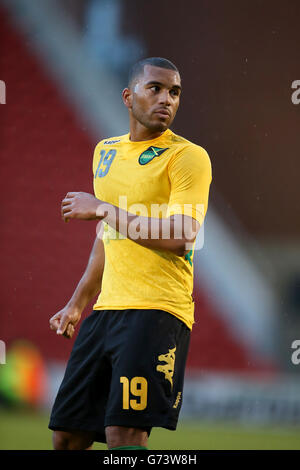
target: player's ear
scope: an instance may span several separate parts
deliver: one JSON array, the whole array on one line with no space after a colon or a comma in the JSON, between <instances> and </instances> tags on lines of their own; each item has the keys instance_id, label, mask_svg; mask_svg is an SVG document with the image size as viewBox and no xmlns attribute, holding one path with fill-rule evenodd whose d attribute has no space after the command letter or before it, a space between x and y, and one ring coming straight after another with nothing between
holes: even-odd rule
<instances>
[{"instance_id":1,"label":"player's ear","mask_svg":"<svg viewBox=\"0 0 300 470\"><path fill-rule=\"evenodd\" d=\"M130 88L125 88L122 93L123 102L127 108L131 108L132 106L132 90L131 92Z\"/></svg>"}]
</instances>

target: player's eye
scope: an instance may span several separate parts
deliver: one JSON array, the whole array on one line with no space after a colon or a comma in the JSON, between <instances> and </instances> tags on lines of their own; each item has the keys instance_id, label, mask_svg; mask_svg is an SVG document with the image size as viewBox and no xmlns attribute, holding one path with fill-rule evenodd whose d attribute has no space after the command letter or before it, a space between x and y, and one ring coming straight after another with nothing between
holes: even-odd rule
<instances>
[{"instance_id":1,"label":"player's eye","mask_svg":"<svg viewBox=\"0 0 300 470\"><path fill-rule=\"evenodd\" d=\"M158 92L160 89L161 88L157 85L153 85L150 89L154 91L154 92Z\"/></svg>"},{"instance_id":2,"label":"player's eye","mask_svg":"<svg viewBox=\"0 0 300 470\"><path fill-rule=\"evenodd\" d=\"M174 96L178 96L179 95L179 91L177 89L173 89L170 91L170 95L171 94Z\"/></svg>"}]
</instances>

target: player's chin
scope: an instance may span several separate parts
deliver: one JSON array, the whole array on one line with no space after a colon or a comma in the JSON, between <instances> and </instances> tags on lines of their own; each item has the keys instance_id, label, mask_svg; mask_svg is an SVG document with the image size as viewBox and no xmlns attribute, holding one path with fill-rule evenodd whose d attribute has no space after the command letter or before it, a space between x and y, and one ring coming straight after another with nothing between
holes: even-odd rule
<instances>
[{"instance_id":1,"label":"player's chin","mask_svg":"<svg viewBox=\"0 0 300 470\"><path fill-rule=\"evenodd\" d=\"M169 126L169 119L157 119L153 124L153 128L156 130L161 132L167 130Z\"/></svg>"}]
</instances>

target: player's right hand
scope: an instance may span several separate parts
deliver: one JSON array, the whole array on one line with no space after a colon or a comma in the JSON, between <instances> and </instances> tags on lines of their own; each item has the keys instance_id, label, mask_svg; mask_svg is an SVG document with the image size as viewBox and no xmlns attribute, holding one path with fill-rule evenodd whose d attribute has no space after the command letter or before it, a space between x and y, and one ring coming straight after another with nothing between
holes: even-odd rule
<instances>
[{"instance_id":1,"label":"player's right hand","mask_svg":"<svg viewBox=\"0 0 300 470\"><path fill-rule=\"evenodd\" d=\"M77 310L67 305L53 316L51 318L49 321L50 325L50 329L54 330L58 335L62 335L68 338L72 338L75 331L75 328L79 321L81 317L81 313Z\"/></svg>"}]
</instances>

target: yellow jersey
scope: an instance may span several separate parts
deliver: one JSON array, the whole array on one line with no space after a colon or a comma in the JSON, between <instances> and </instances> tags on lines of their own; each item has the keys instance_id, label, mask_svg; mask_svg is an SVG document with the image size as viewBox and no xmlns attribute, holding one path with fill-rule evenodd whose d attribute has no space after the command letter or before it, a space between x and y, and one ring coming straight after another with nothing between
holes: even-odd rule
<instances>
[{"instance_id":1,"label":"yellow jersey","mask_svg":"<svg viewBox=\"0 0 300 470\"><path fill-rule=\"evenodd\" d=\"M210 184L212 180L211 161L205 149L177 135L168 129L161 136L151 140L134 142L130 140L130 134L103 140L95 148L93 162L94 186L95 197L125 210L130 213L148 217L168 217L174 214L190 215L202 225L207 209ZM191 329L194 322L193 279L193 248L187 256L179 256L171 252L144 247L119 233L104 222L103 238L105 253L105 262L100 294L93 308L99 310L142 309L157 309L166 311L180 319Z\"/></svg>"}]
</instances>

